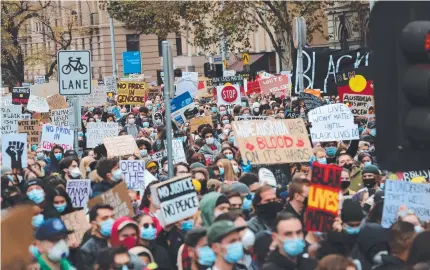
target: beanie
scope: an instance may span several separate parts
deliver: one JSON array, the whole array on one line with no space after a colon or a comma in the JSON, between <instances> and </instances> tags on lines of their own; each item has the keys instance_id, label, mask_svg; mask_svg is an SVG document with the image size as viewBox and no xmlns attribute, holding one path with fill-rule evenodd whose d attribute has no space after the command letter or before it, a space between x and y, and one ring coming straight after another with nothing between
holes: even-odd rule
<instances>
[{"instance_id":1,"label":"beanie","mask_svg":"<svg viewBox=\"0 0 430 270\"><path fill-rule=\"evenodd\" d=\"M346 199L343 203L341 213L341 219L343 223L350 222L357 222L361 221L364 217L364 215L362 211L362 206L361 208L360 203L351 199Z\"/></svg>"},{"instance_id":2,"label":"beanie","mask_svg":"<svg viewBox=\"0 0 430 270\"><path fill-rule=\"evenodd\" d=\"M205 168L204 164L203 164L199 162L195 162L191 164L190 167L191 169L200 168Z\"/></svg>"},{"instance_id":3,"label":"beanie","mask_svg":"<svg viewBox=\"0 0 430 270\"><path fill-rule=\"evenodd\" d=\"M220 195L222 196L219 196L216 202L215 207L216 207L224 203L225 203L229 204L229 200L228 199L225 195Z\"/></svg>"},{"instance_id":4,"label":"beanie","mask_svg":"<svg viewBox=\"0 0 430 270\"><path fill-rule=\"evenodd\" d=\"M241 194L249 194L250 192L248 186L242 183L238 182L234 182L231 186L231 190L237 192Z\"/></svg>"},{"instance_id":5,"label":"beanie","mask_svg":"<svg viewBox=\"0 0 430 270\"><path fill-rule=\"evenodd\" d=\"M381 173L378 168L377 166L373 165L365 165L363 169L362 174L369 173L375 174L376 175L380 175Z\"/></svg>"}]
</instances>

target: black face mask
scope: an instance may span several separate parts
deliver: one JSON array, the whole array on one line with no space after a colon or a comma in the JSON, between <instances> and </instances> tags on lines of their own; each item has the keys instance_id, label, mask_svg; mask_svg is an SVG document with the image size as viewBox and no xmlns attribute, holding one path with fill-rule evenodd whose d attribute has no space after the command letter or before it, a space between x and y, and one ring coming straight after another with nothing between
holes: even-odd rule
<instances>
[{"instance_id":1,"label":"black face mask","mask_svg":"<svg viewBox=\"0 0 430 270\"><path fill-rule=\"evenodd\" d=\"M343 168L348 169L350 172L352 169L353 164L351 163L352 164L345 163L343 166Z\"/></svg>"},{"instance_id":2,"label":"black face mask","mask_svg":"<svg viewBox=\"0 0 430 270\"><path fill-rule=\"evenodd\" d=\"M257 216L267 221L275 219L278 213L283 209L283 205L279 202L269 202L269 203L258 205L256 208L256 212Z\"/></svg>"},{"instance_id":3,"label":"black face mask","mask_svg":"<svg viewBox=\"0 0 430 270\"><path fill-rule=\"evenodd\" d=\"M368 188L372 188L374 187L376 183L376 179L374 178L369 178L371 179L367 178L369 179L364 179L362 180L365 187Z\"/></svg>"},{"instance_id":4,"label":"black face mask","mask_svg":"<svg viewBox=\"0 0 430 270\"><path fill-rule=\"evenodd\" d=\"M346 189L350 186L351 182L349 181L341 181L341 189Z\"/></svg>"}]
</instances>

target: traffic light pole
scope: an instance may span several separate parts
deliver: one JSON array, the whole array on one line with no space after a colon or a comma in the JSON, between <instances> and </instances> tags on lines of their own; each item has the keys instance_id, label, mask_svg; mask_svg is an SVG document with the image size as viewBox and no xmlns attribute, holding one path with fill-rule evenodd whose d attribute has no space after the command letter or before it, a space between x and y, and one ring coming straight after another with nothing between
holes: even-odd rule
<instances>
[{"instance_id":1,"label":"traffic light pole","mask_svg":"<svg viewBox=\"0 0 430 270\"><path fill-rule=\"evenodd\" d=\"M303 71L303 45L304 47L302 34L303 32L302 28L307 26L302 24L302 20L298 19L299 20L296 20L297 25L296 26L298 38L298 46L297 50L298 56L298 61L297 66L298 72L298 76L297 81L298 79L299 92L303 92L304 90Z\"/></svg>"},{"instance_id":2,"label":"traffic light pole","mask_svg":"<svg viewBox=\"0 0 430 270\"><path fill-rule=\"evenodd\" d=\"M162 44L163 66L164 76L164 96L165 106L166 128L166 133L168 165L168 174L169 178L173 178L173 165L172 142L172 131L171 108L171 97L173 98L174 77L173 64L173 60L171 47L169 41L163 41Z\"/></svg>"}]
</instances>

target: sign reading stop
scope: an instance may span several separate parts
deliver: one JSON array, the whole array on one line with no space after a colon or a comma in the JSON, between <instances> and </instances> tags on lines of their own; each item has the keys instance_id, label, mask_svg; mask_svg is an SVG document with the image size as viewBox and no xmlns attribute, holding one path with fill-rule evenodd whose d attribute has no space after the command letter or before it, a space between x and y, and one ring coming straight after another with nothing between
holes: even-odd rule
<instances>
[{"instance_id":1,"label":"sign reading stop","mask_svg":"<svg viewBox=\"0 0 430 270\"><path fill-rule=\"evenodd\" d=\"M231 85L227 85L229 86L224 86L221 92L221 97L225 102L230 103L234 102L237 98L238 97L238 93L237 89L233 86Z\"/></svg>"}]
</instances>

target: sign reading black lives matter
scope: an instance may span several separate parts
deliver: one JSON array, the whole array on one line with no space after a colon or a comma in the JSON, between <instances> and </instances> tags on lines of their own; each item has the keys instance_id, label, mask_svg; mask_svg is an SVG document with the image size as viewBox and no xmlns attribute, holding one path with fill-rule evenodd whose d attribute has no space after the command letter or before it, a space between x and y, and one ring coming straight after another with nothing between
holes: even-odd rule
<instances>
[{"instance_id":1,"label":"sign reading black lives matter","mask_svg":"<svg viewBox=\"0 0 430 270\"><path fill-rule=\"evenodd\" d=\"M160 221L164 226L167 225L172 224L185 218L193 216L197 211L199 207L199 202L197 194L193 185L192 180L190 175L185 175L187 176L176 177L162 183L151 186L151 192L154 203L159 205L161 212Z\"/></svg>"},{"instance_id":2,"label":"sign reading black lives matter","mask_svg":"<svg viewBox=\"0 0 430 270\"><path fill-rule=\"evenodd\" d=\"M83 51L66 51L62 50L57 52L58 65L58 69L59 93L62 95L87 95L91 94L91 56L90 51L85 50Z\"/></svg>"}]
</instances>

